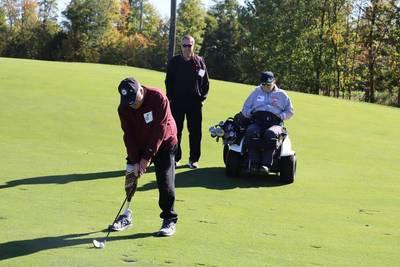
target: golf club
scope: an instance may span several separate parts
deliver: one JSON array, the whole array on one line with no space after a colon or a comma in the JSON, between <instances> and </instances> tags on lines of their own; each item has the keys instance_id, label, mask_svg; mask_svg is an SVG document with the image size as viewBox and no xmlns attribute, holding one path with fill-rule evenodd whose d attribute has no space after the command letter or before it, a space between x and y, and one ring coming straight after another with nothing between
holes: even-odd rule
<instances>
[{"instance_id":1,"label":"golf club","mask_svg":"<svg viewBox=\"0 0 400 267\"><path fill-rule=\"evenodd\" d=\"M111 227L108 227L108 232L106 236L102 242L94 239L93 242L93 244L95 248L99 248L101 249L105 247L105 244L108 237L111 231ZM118 218L119 215L127 200L130 195L132 194L135 187L132 187L131 191L127 195L122 204L112 224L114 224Z\"/></svg>"}]
</instances>

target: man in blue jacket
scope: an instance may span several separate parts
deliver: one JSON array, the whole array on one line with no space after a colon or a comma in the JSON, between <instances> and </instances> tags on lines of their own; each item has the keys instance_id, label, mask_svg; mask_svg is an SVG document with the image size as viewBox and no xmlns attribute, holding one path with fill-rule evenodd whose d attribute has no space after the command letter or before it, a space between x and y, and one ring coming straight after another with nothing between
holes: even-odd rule
<instances>
[{"instance_id":1,"label":"man in blue jacket","mask_svg":"<svg viewBox=\"0 0 400 267\"><path fill-rule=\"evenodd\" d=\"M290 99L286 92L277 87L274 75L271 71L261 72L260 80L261 84L254 89L245 102L241 113L247 118L252 119L253 123L247 128L245 138L245 143L248 149L249 163L249 167L250 171L260 171L268 172L273 163L273 156L278 145L277 138L283 131L283 121L291 118L294 114L294 110ZM263 140L264 148L260 150L259 139Z\"/></svg>"}]
</instances>

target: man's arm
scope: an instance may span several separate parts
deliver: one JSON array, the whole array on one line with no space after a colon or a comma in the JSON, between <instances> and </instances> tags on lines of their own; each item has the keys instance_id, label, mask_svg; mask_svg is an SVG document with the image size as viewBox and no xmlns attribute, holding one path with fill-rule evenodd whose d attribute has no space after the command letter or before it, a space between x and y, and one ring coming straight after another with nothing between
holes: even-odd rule
<instances>
[{"instance_id":1,"label":"man's arm","mask_svg":"<svg viewBox=\"0 0 400 267\"><path fill-rule=\"evenodd\" d=\"M253 105L255 91L253 91L248 97L245 102L243 106L242 111L241 111L244 117L249 118L251 118L251 114Z\"/></svg>"},{"instance_id":2,"label":"man's arm","mask_svg":"<svg viewBox=\"0 0 400 267\"><path fill-rule=\"evenodd\" d=\"M167 118L168 120L167 111L169 106L168 101L165 97L161 97L160 101L154 105L153 114L153 120L152 125L153 123L151 134L148 139L147 145L145 147L144 152L142 158L149 163L152 158L157 152L164 138L166 132L167 126Z\"/></svg>"},{"instance_id":3,"label":"man's arm","mask_svg":"<svg viewBox=\"0 0 400 267\"><path fill-rule=\"evenodd\" d=\"M139 159L138 157L138 153L137 144L136 146L133 130L133 125L130 125L128 118L127 109L120 106L118 109L118 113L120 120L122 129L124 134L123 133L123 138L126 149L128 156L128 161L132 164L138 163Z\"/></svg>"},{"instance_id":4,"label":"man's arm","mask_svg":"<svg viewBox=\"0 0 400 267\"><path fill-rule=\"evenodd\" d=\"M288 97L286 93L286 100L284 105L284 109L279 115L279 117L283 120L287 120L291 118L294 114L294 109L290 99L289 96Z\"/></svg>"},{"instance_id":5,"label":"man's arm","mask_svg":"<svg viewBox=\"0 0 400 267\"><path fill-rule=\"evenodd\" d=\"M202 79L202 84L201 93L202 101L203 101L207 98L209 90L209 77L208 73L204 59L205 58L201 58L200 62L201 60L202 69L204 69L205 73Z\"/></svg>"}]
</instances>

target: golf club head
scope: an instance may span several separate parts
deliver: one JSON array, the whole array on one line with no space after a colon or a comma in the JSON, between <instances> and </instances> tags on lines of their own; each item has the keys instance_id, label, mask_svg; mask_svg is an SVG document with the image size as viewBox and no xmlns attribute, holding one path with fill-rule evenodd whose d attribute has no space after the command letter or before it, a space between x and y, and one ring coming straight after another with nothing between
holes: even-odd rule
<instances>
[{"instance_id":1,"label":"golf club head","mask_svg":"<svg viewBox=\"0 0 400 267\"><path fill-rule=\"evenodd\" d=\"M105 241L103 242L98 241L94 239L93 242L94 247L96 248L103 249L105 246Z\"/></svg>"}]
</instances>

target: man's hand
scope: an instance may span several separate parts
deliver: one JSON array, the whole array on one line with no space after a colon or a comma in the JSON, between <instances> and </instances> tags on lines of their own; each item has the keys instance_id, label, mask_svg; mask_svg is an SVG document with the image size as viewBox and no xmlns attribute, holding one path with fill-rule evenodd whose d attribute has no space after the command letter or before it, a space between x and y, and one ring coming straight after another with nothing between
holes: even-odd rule
<instances>
[{"instance_id":1,"label":"man's hand","mask_svg":"<svg viewBox=\"0 0 400 267\"><path fill-rule=\"evenodd\" d=\"M136 176L139 176L139 163L135 163L134 165L130 164L127 164L126 169L126 171L125 176L132 175L132 174Z\"/></svg>"},{"instance_id":2,"label":"man's hand","mask_svg":"<svg viewBox=\"0 0 400 267\"><path fill-rule=\"evenodd\" d=\"M125 176L125 188L127 189L132 188L136 183L137 185L137 179L140 177L139 172L139 164L137 163L133 165L129 164L127 164Z\"/></svg>"},{"instance_id":3,"label":"man's hand","mask_svg":"<svg viewBox=\"0 0 400 267\"><path fill-rule=\"evenodd\" d=\"M139 175L140 175L146 172L146 171L150 164L150 161L148 160L142 159L140 160L139 169Z\"/></svg>"}]
</instances>

